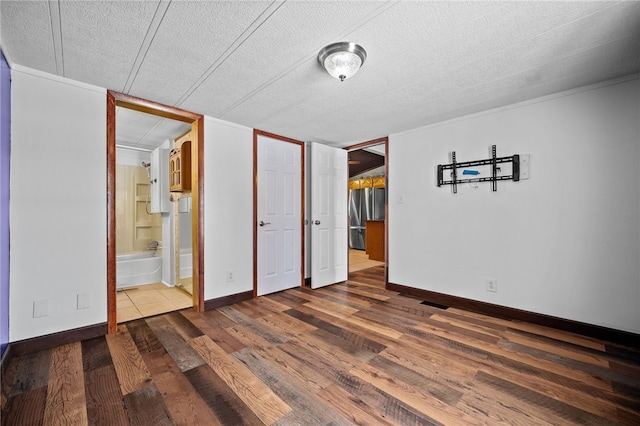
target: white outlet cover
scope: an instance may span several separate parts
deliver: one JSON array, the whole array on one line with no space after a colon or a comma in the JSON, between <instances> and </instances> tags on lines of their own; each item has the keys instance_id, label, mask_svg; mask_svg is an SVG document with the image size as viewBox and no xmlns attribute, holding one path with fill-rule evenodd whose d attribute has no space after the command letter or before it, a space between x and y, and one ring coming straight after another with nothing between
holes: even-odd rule
<instances>
[{"instance_id":1,"label":"white outlet cover","mask_svg":"<svg viewBox=\"0 0 640 426\"><path fill-rule=\"evenodd\" d=\"M49 302L46 298L45 300L34 301L33 304L33 318L36 318L48 316L49 310Z\"/></svg>"},{"instance_id":2,"label":"white outlet cover","mask_svg":"<svg viewBox=\"0 0 640 426\"><path fill-rule=\"evenodd\" d=\"M77 297L77 310L86 309L90 307L90 295L88 294L78 294Z\"/></svg>"}]
</instances>

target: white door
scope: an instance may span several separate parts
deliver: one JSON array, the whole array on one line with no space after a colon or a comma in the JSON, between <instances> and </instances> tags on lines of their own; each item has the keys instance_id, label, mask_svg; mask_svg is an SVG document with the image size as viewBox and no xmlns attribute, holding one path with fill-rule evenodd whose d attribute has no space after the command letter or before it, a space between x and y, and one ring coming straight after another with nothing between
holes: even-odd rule
<instances>
[{"instance_id":1,"label":"white door","mask_svg":"<svg viewBox=\"0 0 640 426\"><path fill-rule=\"evenodd\" d=\"M272 138L258 134L257 143L257 174L258 178L257 195L257 296L263 295L298 286L302 284L301 258L302 222L302 202L301 198L302 170L301 165L302 145Z\"/></svg>"},{"instance_id":2,"label":"white door","mask_svg":"<svg viewBox=\"0 0 640 426\"><path fill-rule=\"evenodd\" d=\"M311 193L311 287L316 288L348 280L348 259L347 244L348 232L347 209L348 173L347 151L316 143L310 143L311 167L310 179L312 188Z\"/></svg>"}]
</instances>

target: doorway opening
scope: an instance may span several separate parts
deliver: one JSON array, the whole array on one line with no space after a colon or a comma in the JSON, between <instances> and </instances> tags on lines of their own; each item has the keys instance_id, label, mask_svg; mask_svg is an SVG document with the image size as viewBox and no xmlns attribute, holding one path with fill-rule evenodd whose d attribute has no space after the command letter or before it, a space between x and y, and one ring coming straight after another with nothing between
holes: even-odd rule
<instances>
[{"instance_id":1,"label":"doorway opening","mask_svg":"<svg viewBox=\"0 0 640 426\"><path fill-rule=\"evenodd\" d=\"M145 297L147 302L154 298L166 305L175 308L192 306L198 310L203 310L204 288L203 251L204 243L202 235L203 221L203 116L108 90L107 97L107 190L108 197L107 276L108 330L110 334L117 330L117 323L125 318L118 318L118 300L136 305L134 299L141 300ZM172 134L165 143L149 153L144 149L132 149L126 144L117 144L117 117L121 117L124 127L126 120L122 118L140 113L151 117L157 122L157 118L176 120L183 134L174 138ZM172 302L173 294L162 294L168 287L158 282L153 289L141 282L154 281L164 258L171 259L165 267L170 269L167 280L176 291L188 281L192 289L187 301ZM118 196L118 188L126 183L124 177L128 174L131 178L130 195L132 230L130 237L118 240L118 228L122 219L123 198ZM118 260L118 252L124 247L138 253L132 257L141 256L144 260L125 258ZM151 197L151 192L156 188L168 198L171 190L170 200L163 205L161 196ZM165 176L158 176L161 164L167 164ZM150 308L149 315L159 313L156 309ZM135 268L130 274L124 274L128 268ZM185 269L192 277L187 280ZM116 210L117 199L121 202ZM146 266L144 272L138 267ZM168 193L162 192L161 185ZM125 175L117 175L124 170ZM153 214L162 212L162 216ZM115 160L118 155L121 161Z\"/></svg>"},{"instance_id":2,"label":"doorway opening","mask_svg":"<svg viewBox=\"0 0 640 426\"><path fill-rule=\"evenodd\" d=\"M349 183L349 273L384 265L386 270L387 254L387 184L388 173L387 164L387 137L343 148L348 151Z\"/></svg>"}]
</instances>

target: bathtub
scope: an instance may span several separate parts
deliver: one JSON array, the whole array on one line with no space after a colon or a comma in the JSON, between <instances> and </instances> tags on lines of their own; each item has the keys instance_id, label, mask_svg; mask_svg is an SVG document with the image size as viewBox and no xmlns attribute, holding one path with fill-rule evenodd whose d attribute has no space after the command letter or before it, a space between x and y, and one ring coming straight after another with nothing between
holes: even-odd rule
<instances>
[{"instance_id":1,"label":"bathtub","mask_svg":"<svg viewBox=\"0 0 640 426\"><path fill-rule=\"evenodd\" d=\"M139 285L161 282L162 278L162 258L156 255L152 252L140 252L136 253L116 255L116 287L119 289Z\"/></svg>"}]
</instances>

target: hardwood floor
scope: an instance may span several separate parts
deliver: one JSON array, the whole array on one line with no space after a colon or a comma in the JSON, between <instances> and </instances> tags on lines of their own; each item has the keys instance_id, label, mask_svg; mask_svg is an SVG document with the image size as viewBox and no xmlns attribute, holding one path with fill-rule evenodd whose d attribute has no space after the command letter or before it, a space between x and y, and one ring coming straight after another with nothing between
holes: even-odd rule
<instances>
[{"instance_id":1,"label":"hardwood floor","mask_svg":"<svg viewBox=\"0 0 640 426\"><path fill-rule=\"evenodd\" d=\"M383 289L383 267L376 267L351 274L349 282L317 290L298 288L202 313L185 310L119 324L118 333L16 357L9 362L2 378L2 425L174 425L234 425L247 424L306 425L335 424L418 425L441 424L445 425L640 424L640 350L525 323L502 320L458 310L433 307Z\"/></svg>"}]
</instances>

